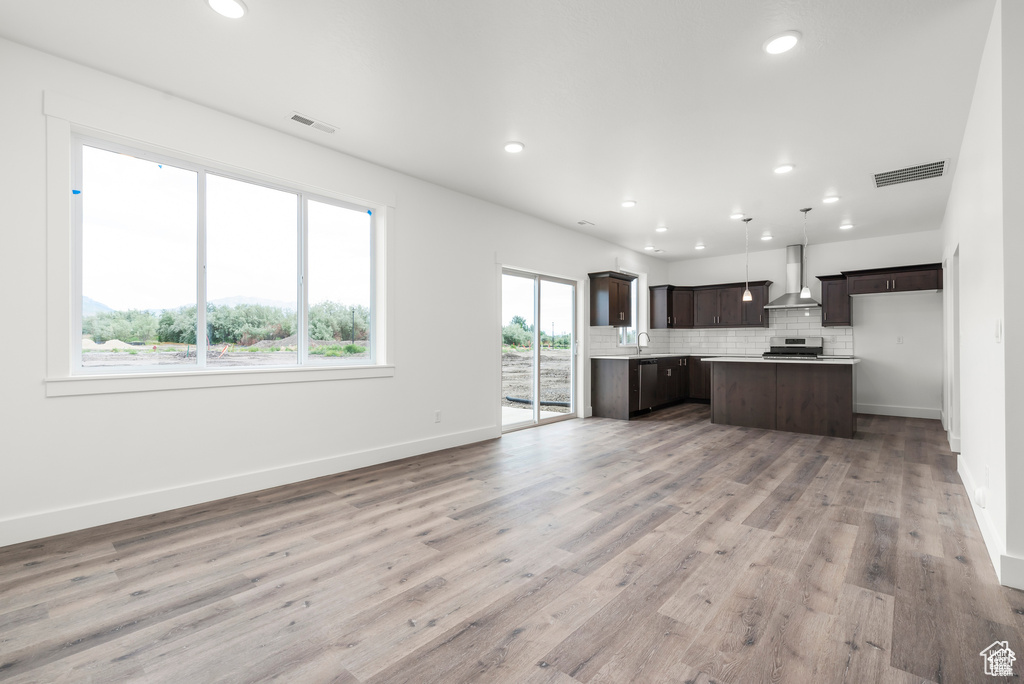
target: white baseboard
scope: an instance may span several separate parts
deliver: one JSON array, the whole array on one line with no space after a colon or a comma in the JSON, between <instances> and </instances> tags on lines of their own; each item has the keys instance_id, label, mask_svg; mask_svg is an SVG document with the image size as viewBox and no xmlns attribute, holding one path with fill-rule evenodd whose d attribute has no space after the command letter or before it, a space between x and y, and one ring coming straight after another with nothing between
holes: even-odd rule
<instances>
[{"instance_id":1,"label":"white baseboard","mask_svg":"<svg viewBox=\"0 0 1024 684\"><path fill-rule=\"evenodd\" d=\"M941 420L941 409L934 408L909 407L866 404L855 404L855 413L890 416L932 419Z\"/></svg>"},{"instance_id":2,"label":"white baseboard","mask_svg":"<svg viewBox=\"0 0 1024 684\"><path fill-rule=\"evenodd\" d=\"M961 451L961 441L959 437L947 432L947 439L949 443L951 451L960 455Z\"/></svg>"},{"instance_id":3,"label":"white baseboard","mask_svg":"<svg viewBox=\"0 0 1024 684\"><path fill-rule=\"evenodd\" d=\"M1016 556L1009 556L1005 554L1001 556L1001 570L998 574L1002 585L1020 590L1024 590L1024 559Z\"/></svg>"},{"instance_id":4,"label":"white baseboard","mask_svg":"<svg viewBox=\"0 0 1024 684\"><path fill-rule=\"evenodd\" d=\"M388 462L435 451L501 437L500 425L471 430L294 464L171 488L159 490L0 520L0 547L192 505Z\"/></svg>"},{"instance_id":5,"label":"white baseboard","mask_svg":"<svg viewBox=\"0 0 1024 684\"><path fill-rule=\"evenodd\" d=\"M1003 564L1002 559L1007 557L1003 554L1005 547L997 532L993 521L987 510L979 507L976 503L974 493L977 487L975 478L966 467L963 458L957 458L957 470L963 483L977 522L982 533L984 542L1000 583L1005 584L1002 572Z\"/></svg>"}]
</instances>

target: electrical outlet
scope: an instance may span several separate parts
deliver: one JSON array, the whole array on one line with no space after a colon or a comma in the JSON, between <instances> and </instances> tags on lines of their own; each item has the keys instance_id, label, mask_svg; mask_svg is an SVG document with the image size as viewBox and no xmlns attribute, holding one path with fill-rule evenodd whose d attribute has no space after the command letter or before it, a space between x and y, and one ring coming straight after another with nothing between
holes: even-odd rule
<instances>
[{"instance_id":1,"label":"electrical outlet","mask_svg":"<svg viewBox=\"0 0 1024 684\"><path fill-rule=\"evenodd\" d=\"M904 339L903 336L897 336L896 339L896 344L902 344L904 343Z\"/></svg>"},{"instance_id":2,"label":"electrical outlet","mask_svg":"<svg viewBox=\"0 0 1024 684\"><path fill-rule=\"evenodd\" d=\"M440 423L442 419L441 416L441 410L439 409L434 411L434 422L436 423Z\"/></svg>"}]
</instances>

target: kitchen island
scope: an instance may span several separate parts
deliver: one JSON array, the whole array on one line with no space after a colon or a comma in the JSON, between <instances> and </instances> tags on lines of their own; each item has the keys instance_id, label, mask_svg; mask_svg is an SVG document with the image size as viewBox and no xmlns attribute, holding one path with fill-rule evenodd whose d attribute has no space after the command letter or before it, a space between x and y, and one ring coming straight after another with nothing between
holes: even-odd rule
<instances>
[{"instance_id":1,"label":"kitchen island","mask_svg":"<svg viewBox=\"0 0 1024 684\"><path fill-rule=\"evenodd\" d=\"M767 359L759 357L703 357L711 366L711 419L712 423L848 438L852 438L855 432L854 401L855 382L853 366L860 361L854 358L815 358L795 360Z\"/></svg>"}]
</instances>

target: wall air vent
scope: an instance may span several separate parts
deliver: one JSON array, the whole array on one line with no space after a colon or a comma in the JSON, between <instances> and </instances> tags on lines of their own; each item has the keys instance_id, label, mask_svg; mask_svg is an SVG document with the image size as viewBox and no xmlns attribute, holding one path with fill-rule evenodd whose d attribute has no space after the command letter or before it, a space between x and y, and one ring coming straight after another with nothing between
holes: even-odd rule
<instances>
[{"instance_id":1,"label":"wall air vent","mask_svg":"<svg viewBox=\"0 0 1024 684\"><path fill-rule=\"evenodd\" d=\"M877 188L914 181L944 176L947 164L947 160L935 162L886 172L874 174L875 183Z\"/></svg>"},{"instance_id":2,"label":"wall air vent","mask_svg":"<svg viewBox=\"0 0 1024 684\"><path fill-rule=\"evenodd\" d=\"M336 127L295 112L293 112L290 119L301 124L321 131L330 134L335 133Z\"/></svg>"}]
</instances>

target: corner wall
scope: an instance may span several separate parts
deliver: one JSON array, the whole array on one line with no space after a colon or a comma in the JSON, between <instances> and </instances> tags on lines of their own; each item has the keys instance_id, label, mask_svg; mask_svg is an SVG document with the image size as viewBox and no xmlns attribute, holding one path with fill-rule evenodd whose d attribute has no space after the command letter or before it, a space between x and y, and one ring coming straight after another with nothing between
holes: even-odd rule
<instances>
[{"instance_id":1,"label":"corner wall","mask_svg":"<svg viewBox=\"0 0 1024 684\"><path fill-rule=\"evenodd\" d=\"M1004 47L1018 41L1024 22L1020 23L1019 2L997 2L980 66L975 91L942 227L944 264L951 265L959 250L960 331L954 331L953 286L946 289L944 337L947 393L954 384L954 346L959 332L960 444L959 470L997 573L1002 583L1024 588L1024 572L1013 578L1005 571L1014 562L1006 557L1008 533L1019 537L1024 520L1008 507L1008 501L1020 500L1021 475L1008 468L1008 436L1019 444L1018 425L1023 413L1011 414L1023 373L1007 364L1010 338L1019 348L1023 311L1005 292L1018 279L1005 276L1019 268L1020 248L1007 223L1007 209L1019 202L1020 186L1011 188L1006 181L1020 171L1024 156L1004 143L1005 127L1018 126L1019 111L1011 111L1004 97L1006 68L1012 64L1019 75L1021 62L1009 62ZM1020 460L1020 446L1013 445L1015 462ZM1004 19L1014 13L1013 27Z\"/></svg>"}]
</instances>

